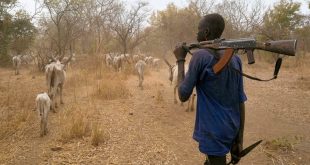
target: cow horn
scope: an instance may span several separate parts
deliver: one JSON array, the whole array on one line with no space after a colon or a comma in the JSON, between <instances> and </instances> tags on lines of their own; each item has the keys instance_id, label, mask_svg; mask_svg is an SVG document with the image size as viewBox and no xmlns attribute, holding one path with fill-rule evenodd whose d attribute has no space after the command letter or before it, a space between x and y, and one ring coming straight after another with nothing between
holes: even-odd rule
<instances>
[{"instance_id":1,"label":"cow horn","mask_svg":"<svg viewBox=\"0 0 310 165\"><path fill-rule=\"evenodd\" d=\"M163 59L166 64L167 64L170 69L172 69L172 66L168 61L165 56L167 55L163 55Z\"/></svg>"},{"instance_id":2,"label":"cow horn","mask_svg":"<svg viewBox=\"0 0 310 165\"><path fill-rule=\"evenodd\" d=\"M58 60L54 57L49 55L46 56L49 58L54 62L56 62Z\"/></svg>"}]
</instances>

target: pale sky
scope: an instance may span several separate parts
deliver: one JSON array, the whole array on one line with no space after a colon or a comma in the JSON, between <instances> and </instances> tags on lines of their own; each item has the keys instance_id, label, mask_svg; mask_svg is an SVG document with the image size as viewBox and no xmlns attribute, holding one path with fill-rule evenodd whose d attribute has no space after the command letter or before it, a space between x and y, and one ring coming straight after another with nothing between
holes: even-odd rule
<instances>
[{"instance_id":1,"label":"pale sky","mask_svg":"<svg viewBox=\"0 0 310 165\"><path fill-rule=\"evenodd\" d=\"M172 2L178 6L179 7L183 7L187 5L188 4L188 0L143 0L150 3L149 4L150 9L155 10L162 10L166 8L167 4L171 3ZM34 10L34 0L18 0L19 3L21 8L23 8L29 12L33 12ZM301 11L303 14L310 14L310 10L308 9L307 2L310 0L293 0L293 2L302 2ZM266 6L266 7L271 6L273 6L273 3L281 1L279 0L262 0L263 4L267 5ZM135 4L136 1L137 3L137 0L123 0L124 2L133 5L131 4Z\"/></svg>"}]
</instances>

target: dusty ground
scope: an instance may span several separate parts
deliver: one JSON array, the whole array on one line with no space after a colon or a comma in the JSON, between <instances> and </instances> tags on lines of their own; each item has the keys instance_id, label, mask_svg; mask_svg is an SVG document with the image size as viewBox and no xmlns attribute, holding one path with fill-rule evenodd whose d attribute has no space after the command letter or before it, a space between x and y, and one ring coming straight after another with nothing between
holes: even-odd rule
<instances>
[{"instance_id":1,"label":"dusty ground","mask_svg":"<svg viewBox=\"0 0 310 165\"><path fill-rule=\"evenodd\" d=\"M136 76L130 75L123 79L125 86L129 91L128 96L114 99L101 99L93 96L97 89L96 80L76 83L74 80L82 81L85 75L72 70L68 72L68 83L64 91L65 104L60 106L57 113L50 113L49 120L49 134L43 138L39 136L39 122L34 108L34 101L36 94L46 89L44 74L34 72L29 69L23 69L21 75L15 76L11 69L0 69L0 117L2 130L0 132L0 164L146 164L175 164L190 165L203 164L205 157L198 151L196 142L192 138L192 134L196 112L185 112L186 106L182 107L173 103L173 90L168 81L167 68L162 68L159 72L149 71L145 77L144 90L137 88L138 80ZM260 139L265 141L241 161L240 165L296 164L301 165L310 162L310 83L310 68L303 69L303 79L300 73L295 73L301 68L283 68L277 80L265 83L245 79L245 89L248 99L246 106L245 147ZM96 122L103 132L103 139L97 148L91 144L92 137L89 132L80 138L71 138L65 141L63 136L66 131L66 123L71 121L63 117L75 111L83 118L79 124L88 123L86 127L92 127ZM269 77L273 69L266 70L259 67L250 68L246 67L246 71L256 74L263 72L262 76ZM99 76L98 81L110 81L109 78ZM77 79L72 76L81 74Z\"/></svg>"}]
</instances>

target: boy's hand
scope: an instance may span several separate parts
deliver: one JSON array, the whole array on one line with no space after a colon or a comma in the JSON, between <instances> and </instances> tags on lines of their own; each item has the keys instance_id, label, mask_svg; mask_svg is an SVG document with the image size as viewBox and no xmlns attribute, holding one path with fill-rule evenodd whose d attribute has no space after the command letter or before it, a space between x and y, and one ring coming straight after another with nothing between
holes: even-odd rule
<instances>
[{"instance_id":1,"label":"boy's hand","mask_svg":"<svg viewBox=\"0 0 310 165\"><path fill-rule=\"evenodd\" d=\"M185 60L187 53L187 51L182 47L186 45L186 43L180 43L182 44L178 44L175 48L173 52L178 62L180 60Z\"/></svg>"},{"instance_id":2,"label":"boy's hand","mask_svg":"<svg viewBox=\"0 0 310 165\"><path fill-rule=\"evenodd\" d=\"M235 142L232 147L230 152L231 152L232 159L232 163L235 164L239 162L241 158L240 154L243 149L243 145L242 142Z\"/></svg>"}]
</instances>

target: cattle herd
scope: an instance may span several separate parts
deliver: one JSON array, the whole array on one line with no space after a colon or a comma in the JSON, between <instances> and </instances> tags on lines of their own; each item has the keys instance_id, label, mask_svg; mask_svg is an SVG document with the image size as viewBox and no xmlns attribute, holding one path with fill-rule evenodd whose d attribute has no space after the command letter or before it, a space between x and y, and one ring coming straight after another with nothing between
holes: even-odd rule
<instances>
[{"instance_id":1,"label":"cattle herd","mask_svg":"<svg viewBox=\"0 0 310 165\"><path fill-rule=\"evenodd\" d=\"M13 67L15 71L15 75L18 75L19 74L19 70L22 63L26 64L30 64L33 60L33 56L31 55L16 55L18 56L14 56L12 59Z\"/></svg>"},{"instance_id":2,"label":"cattle herd","mask_svg":"<svg viewBox=\"0 0 310 165\"><path fill-rule=\"evenodd\" d=\"M107 66L114 69L114 70L118 72L125 68L124 67L123 63L130 62L137 64L140 60L144 62L150 67L158 71L159 69L159 67L160 59L152 57L153 56L137 55L123 54L111 53L107 53L109 54L104 54L105 61ZM140 69L136 69L138 73L138 70L142 70Z\"/></svg>"},{"instance_id":3,"label":"cattle herd","mask_svg":"<svg viewBox=\"0 0 310 165\"><path fill-rule=\"evenodd\" d=\"M46 135L48 131L47 126L48 118L48 114L50 110L56 112L58 96L60 104L63 104L63 89L66 77L66 69L70 66L70 62L74 61L76 55L70 51L70 56L61 59L57 59L53 57L49 57L51 62L45 66L45 74L46 78L47 92L39 93L35 99L36 105L36 109L39 115L41 128L40 135L42 136ZM133 64L139 80L138 87L143 89L143 84L145 69L147 67L151 68L156 71L159 71L160 59L151 56L139 55L138 54L134 55L126 54L109 53L103 55L104 60L107 67L116 72L121 72L125 67L124 63L129 63ZM171 65L164 56L164 61L169 67L169 79L174 88L174 100L177 104L176 92L177 86L177 65ZM12 58L12 61L16 76L19 72L21 64L31 61L29 57L25 56L17 55ZM193 103L194 99L194 95L189 101L187 111L194 109Z\"/></svg>"}]
</instances>

